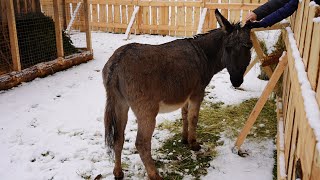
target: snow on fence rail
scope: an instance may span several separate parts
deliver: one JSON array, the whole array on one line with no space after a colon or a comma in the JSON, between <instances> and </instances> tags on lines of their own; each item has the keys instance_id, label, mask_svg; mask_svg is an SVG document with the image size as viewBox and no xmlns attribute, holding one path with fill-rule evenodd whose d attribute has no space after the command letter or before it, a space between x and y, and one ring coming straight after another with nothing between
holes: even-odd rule
<instances>
[{"instance_id":1,"label":"snow on fence rail","mask_svg":"<svg viewBox=\"0 0 320 180\"><path fill-rule=\"evenodd\" d=\"M313 18L320 16L320 8L309 0L304 1L300 1L298 10L291 18L291 28L287 28L285 32L286 36L286 45L288 53L288 66L285 71L283 77L283 83L282 108L284 132L284 149L278 158L278 166L282 166L285 170L286 177L283 176L284 172L281 172L282 176L278 175L278 179L288 179L320 180L320 117L319 113L320 95L319 71L320 51L320 23ZM283 159L284 152L284 161L279 159Z\"/></svg>"},{"instance_id":2,"label":"snow on fence rail","mask_svg":"<svg viewBox=\"0 0 320 180\"><path fill-rule=\"evenodd\" d=\"M216 28L217 24L214 14L214 10L218 8L222 10L222 14L230 20L235 22L244 21L244 18L249 11L254 9L268 0L229 0L202 0L159 0L155 1L137 0L92 0L89 1L91 8L91 27L93 31L99 31L117 33L125 33L133 12L135 6L139 6L140 8L132 28L131 33L142 34L157 34L177 36L191 36L197 33L199 23L202 9L207 7L207 12L205 18L203 28L203 32ZM74 12L78 2L82 0L65 0L64 6L66 23L68 24L71 19L71 15ZM84 22L81 13L84 12L80 10L80 14L74 23L72 29L83 31Z\"/></svg>"}]
</instances>

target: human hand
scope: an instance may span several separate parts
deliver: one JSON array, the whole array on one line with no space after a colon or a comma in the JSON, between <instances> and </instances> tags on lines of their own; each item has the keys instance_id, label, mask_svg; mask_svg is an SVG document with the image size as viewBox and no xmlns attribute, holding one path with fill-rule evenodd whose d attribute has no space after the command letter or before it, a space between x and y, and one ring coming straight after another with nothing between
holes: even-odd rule
<instances>
[{"instance_id":1,"label":"human hand","mask_svg":"<svg viewBox=\"0 0 320 180\"><path fill-rule=\"evenodd\" d=\"M259 23L261 22L252 22L248 21L245 25L245 27L250 28L248 29L259 28L264 27Z\"/></svg>"},{"instance_id":2,"label":"human hand","mask_svg":"<svg viewBox=\"0 0 320 180\"><path fill-rule=\"evenodd\" d=\"M256 21L257 17L257 15L253 12L249 12L251 13L248 13L246 18L246 22L249 21L254 22L252 21Z\"/></svg>"}]
</instances>

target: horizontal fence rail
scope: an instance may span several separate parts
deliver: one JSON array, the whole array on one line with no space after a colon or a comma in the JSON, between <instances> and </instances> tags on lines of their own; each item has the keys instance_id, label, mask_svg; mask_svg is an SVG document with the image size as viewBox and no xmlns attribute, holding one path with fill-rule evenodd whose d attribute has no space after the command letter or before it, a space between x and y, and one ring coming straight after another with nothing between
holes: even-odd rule
<instances>
[{"instance_id":1,"label":"horizontal fence rail","mask_svg":"<svg viewBox=\"0 0 320 180\"><path fill-rule=\"evenodd\" d=\"M191 36L197 34L197 32L201 16L205 7L207 9L203 23L202 32L208 31L217 27L217 22L215 18L214 11L216 9L220 9L223 15L232 22L244 21L244 17L251 11L267 1L268 0L221 0L221 3L217 0L208 0L204 1L194 0L170 0L147 1L137 0L90 0L91 27L91 30L98 31L116 33L125 33L134 10L134 7L139 6L139 11L132 26L131 33L140 34L156 34L176 36ZM61 5L65 12L61 14L65 26L72 24L72 29L75 30L83 31L84 27L83 11L83 7L78 11L80 0L64 0L64 4ZM42 0L42 9L46 9L46 4L51 2L48 0ZM73 13L77 11L78 13Z\"/></svg>"}]
</instances>

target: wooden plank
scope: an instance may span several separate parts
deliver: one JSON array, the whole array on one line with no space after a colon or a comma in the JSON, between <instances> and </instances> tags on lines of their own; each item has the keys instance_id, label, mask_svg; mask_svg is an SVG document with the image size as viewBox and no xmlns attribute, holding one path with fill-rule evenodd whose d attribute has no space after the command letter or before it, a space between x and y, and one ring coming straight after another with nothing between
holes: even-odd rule
<instances>
[{"instance_id":1,"label":"wooden plank","mask_svg":"<svg viewBox=\"0 0 320 180\"><path fill-rule=\"evenodd\" d=\"M320 38L319 34L320 30L320 23L314 23L312 39L311 45L310 56L308 64L308 68L307 72L308 78L310 82L311 86L313 90L316 90L319 72L319 68L320 52Z\"/></svg>"},{"instance_id":2,"label":"wooden plank","mask_svg":"<svg viewBox=\"0 0 320 180\"><path fill-rule=\"evenodd\" d=\"M93 25L95 24L99 24L95 22L98 22L98 5L96 4L91 4L92 9L91 10L91 20L92 24L91 28L93 31L97 31L99 30L99 26Z\"/></svg>"},{"instance_id":3,"label":"wooden plank","mask_svg":"<svg viewBox=\"0 0 320 180\"><path fill-rule=\"evenodd\" d=\"M126 5L121 5L121 12L122 16L121 14L122 19L121 17L121 23L124 24L128 24L129 22L128 23L127 10Z\"/></svg>"},{"instance_id":4,"label":"wooden plank","mask_svg":"<svg viewBox=\"0 0 320 180\"><path fill-rule=\"evenodd\" d=\"M231 9L230 12L230 16L229 21L232 22L239 22L240 20L240 10L241 8L237 9ZM230 0L230 3L237 3L241 2L241 0Z\"/></svg>"},{"instance_id":5,"label":"wooden plank","mask_svg":"<svg viewBox=\"0 0 320 180\"><path fill-rule=\"evenodd\" d=\"M59 4L60 0L53 0L54 14L55 29L56 39L57 55L57 57L64 57L63 41L62 36L61 22L59 12L60 8Z\"/></svg>"},{"instance_id":6,"label":"wooden plank","mask_svg":"<svg viewBox=\"0 0 320 180\"><path fill-rule=\"evenodd\" d=\"M259 59L263 59L265 56L262 49L261 48L260 44L256 35L254 32L251 32L250 34L253 45ZM263 66L263 69L268 76L270 78L272 75L272 70L269 66L265 66L264 68Z\"/></svg>"},{"instance_id":7,"label":"wooden plank","mask_svg":"<svg viewBox=\"0 0 320 180\"><path fill-rule=\"evenodd\" d=\"M203 27L204 23L207 13L207 8L203 8L203 10L202 10L200 18L198 27L197 32L197 34L199 34L203 32Z\"/></svg>"},{"instance_id":8,"label":"wooden plank","mask_svg":"<svg viewBox=\"0 0 320 180\"><path fill-rule=\"evenodd\" d=\"M135 20L136 16L136 15L138 12L140 7L138 6L136 6L133 13L132 14L131 18L126 31L125 34L125 38L126 40L129 39L130 33L131 28Z\"/></svg>"},{"instance_id":9,"label":"wooden plank","mask_svg":"<svg viewBox=\"0 0 320 180\"><path fill-rule=\"evenodd\" d=\"M288 56L284 55L280 58L280 60L276 68L262 94L256 104L254 108L248 118L247 122L246 122L244 127L240 133L235 144L235 147L240 148L240 147L243 143L251 128L255 122L262 109L266 102L269 96L273 90L275 86L283 72L287 64L287 57Z\"/></svg>"},{"instance_id":10,"label":"wooden plank","mask_svg":"<svg viewBox=\"0 0 320 180\"><path fill-rule=\"evenodd\" d=\"M14 6L12 1L10 0L11 1L6 1L7 13L7 17L9 33L10 41L10 47L12 58L13 66L13 70L17 71L21 71L20 57L19 50L17 34L16 27L15 15L14 10Z\"/></svg>"},{"instance_id":11,"label":"wooden plank","mask_svg":"<svg viewBox=\"0 0 320 180\"><path fill-rule=\"evenodd\" d=\"M134 11L134 8L138 6L127 5L128 17L130 17L131 18ZM133 28L132 27L130 32L132 33L135 33L135 29ZM137 26L136 25L136 21L135 20L132 26L133 27Z\"/></svg>"},{"instance_id":12,"label":"wooden plank","mask_svg":"<svg viewBox=\"0 0 320 180\"><path fill-rule=\"evenodd\" d=\"M89 6L90 8L88 0L83 0L84 8L84 12L85 26L86 38L87 50L91 52L92 52L92 44L91 37L90 20L90 15Z\"/></svg>"},{"instance_id":13,"label":"wooden plank","mask_svg":"<svg viewBox=\"0 0 320 180\"><path fill-rule=\"evenodd\" d=\"M114 23L121 23L120 14L120 5L114 5L114 18L113 16L114 20ZM116 28L114 30L115 33L120 33L123 31L121 30L122 29Z\"/></svg>"},{"instance_id":14,"label":"wooden plank","mask_svg":"<svg viewBox=\"0 0 320 180\"><path fill-rule=\"evenodd\" d=\"M185 11L184 7L176 7L178 8L177 13L177 27L176 36L185 36L185 30L178 30L179 28L183 27L183 29L185 29L185 13L184 9Z\"/></svg>"},{"instance_id":15,"label":"wooden plank","mask_svg":"<svg viewBox=\"0 0 320 180\"><path fill-rule=\"evenodd\" d=\"M295 116L296 108L292 109L294 110L293 117L292 116L293 122L293 130L291 140L290 153L288 159L289 157L288 167L287 171L288 179L294 179L292 178L293 172L293 170L295 166L296 158L296 147L298 142L296 141L298 140L297 137L299 134L298 130L297 121L295 118Z\"/></svg>"},{"instance_id":16,"label":"wooden plank","mask_svg":"<svg viewBox=\"0 0 320 180\"><path fill-rule=\"evenodd\" d=\"M200 23L201 9L200 7L194 7L193 15L194 17L194 27L198 25ZM203 27L202 33L203 32L206 31ZM197 34L197 32L195 31L192 33ZM206 22L206 17L205 20ZM203 7L202 9L204 9ZM208 13L208 10L207 11Z\"/></svg>"},{"instance_id":17,"label":"wooden plank","mask_svg":"<svg viewBox=\"0 0 320 180\"><path fill-rule=\"evenodd\" d=\"M142 24L145 25L149 25L150 23L149 21L151 20L149 19L150 17L149 7L143 7L142 10ZM145 34L150 34L150 30L143 30L142 32Z\"/></svg>"},{"instance_id":18,"label":"wooden plank","mask_svg":"<svg viewBox=\"0 0 320 180\"><path fill-rule=\"evenodd\" d=\"M320 176L320 153L317 149L317 147L315 147L314 153L315 151L312 167L311 176L311 180L318 180Z\"/></svg>"},{"instance_id":19,"label":"wooden plank","mask_svg":"<svg viewBox=\"0 0 320 180\"><path fill-rule=\"evenodd\" d=\"M221 9L221 14L227 19L229 19L228 11L230 11L228 9L230 8L219 7L221 8L217 7L212 9ZM228 4L229 2L229 0L221 0L221 3ZM206 8L210 9L210 4L208 3L206 3Z\"/></svg>"},{"instance_id":20,"label":"wooden plank","mask_svg":"<svg viewBox=\"0 0 320 180\"><path fill-rule=\"evenodd\" d=\"M251 10L241 10L243 11L242 14L242 20L241 18L242 24L245 24L247 22L245 21L247 16L250 11ZM243 0L244 3L249 3L252 1L250 0Z\"/></svg>"},{"instance_id":21,"label":"wooden plank","mask_svg":"<svg viewBox=\"0 0 320 180\"><path fill-rule=\"evenodd\" d=\"M234 3L230 4L229 5L228 0L221 0L222 3L206 3L205 7L209 9L213 9L234 10L240 10L238 9L247 10L253 10L262 5L258 4L248 3Z\"/></svg>"},{"instance_id":22,"label":"wooden plank","mask_svg":"<svg viewBox=\"0 0 320 180\"><path fill-rule=\"evenodd\" d=\"M305 1L299 1L298 9L296 11L297 15L295 21L296 26L295 27L293 30L294 32L294 36L296 40L298 48L299 47L300 39L301 30L302 26L303 13Z\"/></svg>"},{"instance_id":23,"label":"wooden plank","mask_svg":"<svg viewBox=\"0 0 320 180\"><path fill-rule=\"evenodd\" d=\"M100 4L99 7L99 23L103 23L101 22L106 23L107 21L107 6L104 4ZM103 32L106 32L107 30L107 29L103 27L99 27L99 30Z\"/></svg>"},{"instance_id":24,"label":"wooden plank","mask_svg":"<svg viewBox=\"0 0 320 180\"><path fill-rule=\"evenodd\" d=\"M113 18L113 7L112 9L113 5L112 4L108 4L107 7L108 12L106 13L108 13L107 22L109 24L113 24L114 23ZM107 30L109 32L114 32L114 27L108 27Z\"/></svg>"},{"instance_id":25,"label":"wooden plank","mask_svg":"<svg viewBox=\"0 0 320 180\"><path fill-rule=\"evenodd\" d=\"M157 15L158 7L153 7L152 5L151 10L151 25L158 25L157 18L159 17ZM152 31L151 30L151 34L158 34L158 30L157 29Z\"/></svg>"},{"instance_id":26,"label":"wooden plank","mask_svg":"<svg viewBox=\"0 0 320 180\"><path fill-rule=\"evenodd\" d=\"M293 127L294 123L293 120L294 110L294 106L292 100L293 102L293 93L291 87L290 94L288 103L288 107L286 119L285 128L285 158L286 172L288 172L289 163L291 146L292 139Z\"/></svg>"},{"instance_id":27,"label":"wooden plank","mask_svg":"<svg viewBox=\"0 0 320 180\"><path fill-rule=\"evenodd\" d=\"M192 21L193 17L193 7L186 7L186 22L185 26L188 27L193 27L193 19ZM191 31L187 31L186 34L187 37L189 37L193 35L193 32Z\"/></svg>"},{"instance_id":28,"label":"wooden plank","mask_svg":"<svg viewBox=\"0 0 320 180\"><path fill-rule=\"evenodd\" d=\"M307 27L308 18L309 10L309 6L310 0L306 0L304 8L303 18L302 22L301 33L300 37L299 50L301 56L302 58L303 52L305 41L306 34L307 30L306 31Z\"/></svg>"},{"instance_id":29,"label":"wooden plank","mask_svg":"<svg viewBox=\"0 0 320 180\"><path fill-rule=\"evenodd\" d=\"M210 9L212 10L206 10L209 11L208 17L209 19L209 25L208 26L209 30L216 29L217 27L217 19L216 19L214 10Z\"/></svg>"},{"instance_id":30,"label":"wooden plank","mask_svg":"<svg viewBox=\"0 0 320 180\"><path fill-rule=\"evenodd\" d=\"M313 30L313 19L315 16L315 7L313 6L311 6L309 10L308 18L307 29L305 41L303 55L303 62L305 66L306 70L307 69L309 58L310 49L311 41Z\"/></svg>"},{"instance_id":31,"label":"wooden plank","mask_svg":"<svg viewBox=\"0 0 320 180\"><path fill-rule=\"evenodd\" d=\"M175 27L176 27L176 15L177 11L176 13L176 8L175 6L171 6L170 9L171 13L170 22L170 28ZM175 36L175 32L176 34L175 30L170 30L169 33L171 36ZM197 9L196 6L195 8Z\"/></svg>"}]
</instances>

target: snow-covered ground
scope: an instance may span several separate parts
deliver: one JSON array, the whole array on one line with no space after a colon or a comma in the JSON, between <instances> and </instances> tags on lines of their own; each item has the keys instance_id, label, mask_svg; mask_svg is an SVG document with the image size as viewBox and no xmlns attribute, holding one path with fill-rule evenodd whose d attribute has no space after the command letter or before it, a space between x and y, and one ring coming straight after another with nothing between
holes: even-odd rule
<instances>
[{"instance_id":1,"label":"snow-covered ground","mask_svg":"<svg viewBox=\"0 0 320 180\"><path fill-rule=\"evenodd\" d=\"M80 179L87 178L92 179L100 174L106 179L113 179L113 160L107 156L104 145L103 114L105 102L105 93L102 83L101 70L108 59L116 48L128 43L134 42L158 44L174 40L174 37L151 36L149 35L131 36L131 40L125 41L123 34L92 33L95 60L52 75L42 79L38 79L7 91L0 91L0 179L24 179L28 180L57 179ZM247 142L243 145L252 151L249 157L243 158L230 152L234 142L224 137L225 144L216 148L220 154L211 162L213 168L209 168L209 174L202 179L229 180L272 180L273 156L274 145L271 139L260 142ZM232 88L227 71L223 70L213 78L207 89L210 93L206 96L206 100L228 104L236 104L253 97L259 97L267 82L255 78L260 72L259 67L255 66L246 77L240 91ZM125 174L127 179L146 179L144 168L134 145L137 127L133 113L130 110L128 124L126 130L126 140L123 153L123 162L127 165ZM153 149L160 147L162 141L173 135L168 132L156 130L152 141ZM180 110L166 114L158 114L157 119L158 124L166 120L175 120L180 117ZM71 36L75 44L83 47L85 43L84 34L75 34ZM185 179L192 179L192 177L185 177ZM272 31L270 36L275 36Z\"/></svg>"}]
</instances>

